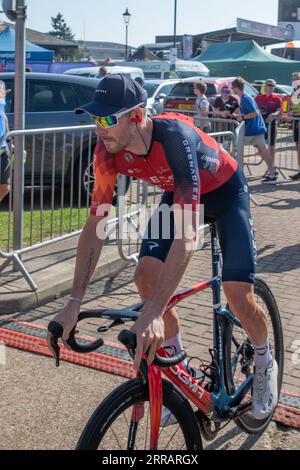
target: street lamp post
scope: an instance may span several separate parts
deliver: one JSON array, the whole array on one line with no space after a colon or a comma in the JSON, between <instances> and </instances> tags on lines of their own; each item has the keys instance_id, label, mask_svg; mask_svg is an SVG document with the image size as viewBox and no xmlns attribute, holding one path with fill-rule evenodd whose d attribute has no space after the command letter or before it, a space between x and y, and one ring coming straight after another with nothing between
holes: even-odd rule
<instances>
[{"instance_id":1,"label":"street lamp post","mask_svg":"<svg viewBox=\"0 0 300 470\"><path fill-rule=\"evenodd\" d=\"M176 48L176 32L177 16L177 0L174 0L174 26L173 43L173 47Z\"/></svg>"},{"instance_id":2,"label":"street lamp post","mask_svg":"<svg viewBox=\"0 0 300 470\"><path fill-rule=\"evenodd\" d=\"M128 8L125 9L127 10L123 13L123 17L126 30L126 34L125 51L125 61L127 61L128 57L128 26L130 21L131 15L128 10Z\"/></svg>"},{"instance_id":3,"label":"street lamp post","mask_svg":"<svg viewBox=\"0 0 300 470\"><path fill-rule=\"evenodd\" d=\"M170 77L175 78L176 74L176 62L177 56L176 37L176 33L177 13L177 0L174 0L174 24L173 43L173 47L170 51Z\"/></svg>"}]
</instances>

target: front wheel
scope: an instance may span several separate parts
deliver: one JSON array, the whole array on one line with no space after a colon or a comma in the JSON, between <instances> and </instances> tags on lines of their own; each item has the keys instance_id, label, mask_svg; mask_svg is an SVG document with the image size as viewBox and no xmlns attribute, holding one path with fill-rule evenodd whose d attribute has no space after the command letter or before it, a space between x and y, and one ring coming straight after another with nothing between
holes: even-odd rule
<instances>
[{"instance_id":1,"label":"front wheel","mask_svg":"<svg viewBox=\"0 0 300 470\"><path fill-rule=\"evenodd\" d=\"M126 450L130 449L139 450L150 449L150 410L148 386L143 384L141 378L136 378L121 385L112 392L97 408L88 422L80 438L76 448L78 450ZM158 449L177 450L183 449L192 450L202 450L202 443L200 433L194 413L190 404L174 386L171 382L163 380L163 404L175 417L177 422L169 426L160 428L158 443ZM138 425L134 425L132 418L133 406L139 418Z\"/></svg>"},{"instance_id":2,"label":"front wheel","mask_svg":"<svg viewBox=\"0 0 300 470\"><path fill-rule=\"evenodd\" d=\"M245 330L238 327L230 323L226 329L225 348L225 367L228 391L231 395L253 370L254 366L253 360L254 356L254 348ZM271 344L273 356L276 360L278 365L278 397L281 389L283 375L284 351L283 335L280 314L274 297L268 286L263 280L256 278L254 285L254 292L257 304L264 309L267 318L269 331L269 337ZM247 412L236 419L236 424L242 429L250 434L263 432L271 421L273 414L263 420L254 418L251 412ZM245 397L244 401L249 401L249 397Z\"/></svg>"}]
</instances>

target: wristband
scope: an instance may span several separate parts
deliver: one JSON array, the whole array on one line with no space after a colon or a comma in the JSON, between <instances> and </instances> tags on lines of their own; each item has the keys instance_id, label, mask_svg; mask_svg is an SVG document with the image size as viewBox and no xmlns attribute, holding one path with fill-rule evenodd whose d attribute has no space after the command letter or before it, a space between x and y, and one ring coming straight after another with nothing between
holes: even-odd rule
<instances>
[{"instance_id":1,"label":"wristband","mask_svg":"<svg viewBox=\"0 0 300 470\"><path fill-rule=\"evenodd\" d=\"M71 301L75 301L79 303L81 305L82 304L82 300L78 298L71 296L70 296L69 300Z\"/></svg>"}]
</instances>

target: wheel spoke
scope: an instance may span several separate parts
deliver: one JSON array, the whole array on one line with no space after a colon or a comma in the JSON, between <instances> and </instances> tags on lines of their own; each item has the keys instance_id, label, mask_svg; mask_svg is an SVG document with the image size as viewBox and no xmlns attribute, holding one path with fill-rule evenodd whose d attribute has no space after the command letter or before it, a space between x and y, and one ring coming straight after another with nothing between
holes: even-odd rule
<instances>
[{"instance_id":1,"label":"wheel spoke","mask_svg":"<svg viewBox=\"0 0 300 470\"><path fill-rule=\"evenodd\" d=\"M179 427L178 425L175 431L171 437L170 438L164 449L165 451L168 447L168 446L170 443L174 438L179 429Z\"/></svg>"}]
</instances>

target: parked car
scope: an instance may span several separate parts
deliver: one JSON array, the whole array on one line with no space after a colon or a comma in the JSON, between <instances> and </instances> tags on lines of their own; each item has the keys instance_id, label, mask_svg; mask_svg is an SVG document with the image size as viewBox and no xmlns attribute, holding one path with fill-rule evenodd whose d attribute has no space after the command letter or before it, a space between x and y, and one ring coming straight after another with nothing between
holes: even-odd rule
<instances>
[{"instance_id":1,"label":"parked car","mask_svg":"<svg viewBox=\"0 0 300 470\"><path fill-rule=\"evenodd\" d=\"M167 111L173 111L190 115L195 113L195 106L196 96L194 93L194 83L204 82L207 86L206 95L211 104L220 92L223 85L231 85L233 81L236 77L201 77L203 78L195 77L191 77L180 81L179 83L175 84L165 101L164 110ZM257 90L249 83L245 81L245 92L254 97L258 94Z\"/></svg>"},{"instance_id":2,"label":"parked car","mask_svg":"<svg viewBox=\"0 0 300 470\"><path fill-rule=\"evenodd\" d=\"M99 80L82 77L41 73L27 73L25 89L25 129L52 128L92 124L88 114L77 115L73 112L75 108L91 100L98 84ZM53 165L53 135L47 136L43 144L42 136L37 136L34 141L32 137L26 137L25 142L25 147L27 154L25 169L25 185L40 185L43 174L43 185L51 184L53 180L57 184L61 184L63 178L64 184L69 184L72 177L76 178L87 165L90 153L89 148L89 136L86 131L81 139L79 134L65 134L65 142L62 134L56 134L55 149L55 165ZM0 79L4 81L7 89L13 90L6 96L6 111L11 129L13 129L14 123L14 72L0 74ZM96 137L93 132L91 144L91 152L96 144ZM35 147L34 163L33 160L33 143ZM79 156L82 152L82 162ZM56 173L53 177L53 168ZM32 169L34 165L34 176Z\"/></svg>"},{"instance_id":3,"label":"parked car","mask_svg":"<svg viewBox=\"0 0 300 470\"><path fill-rule=\"evenodd\" d=\"M146 80L144 83L144 87L148 94L147 107L149 109L154 109L155 113L160 114L164 111L164 100L166 99L174 85L179 81L171 78L170 80Z\"/></svg>"},{"instance_id":4,"label":"parked car","mask_svg":"<svg viewBox=\"0 0 300 470\"><path fill-rule=\"evenodd\" d=\"M289 85L277 84L276 85L273 92L281 97L288 95L291 95L293 92L293 87ZM259 93L264 93L265 89L264 84L265 86L265 80L256 80L252 85L258 92Z\"/></svg>"},{"instance_id":5,"label":"parked car","mask_svg":"<svg viewBox=\"0 0 300 470\"><path fill-rule=\"evenodd\" d=\"M144 80L144 73L142 68L137 67L115 66L105 66L106 70L108 74L123 74L132 78L133 79L139 78ZM97 67L77 68L70 69L64 72L64 75L73 75L100 79L102 78L99 74L100 67L98 65Z\"/></svg>"},{"instance_id":6,"label":"parked car","mask_svg":"<svg viewBox=\"0 0 300 470\"><path fill-rule=\"evenodd\" d=\"M146 79L168 79L174 77L172 74L172 69L170 60L149 60L145 61L128 61L120 63L125 66L129 66L133 67L138 65L138 67L142 68ZM180 79L196 76L199 77L205 77L209 75L209 69L202 63L198 61L188 60L176 59L176 76Z\"/></svg>"},{"instance_id":7,"label":"parked car","mask_svg":"<svg viewBox=\"0 0 300 470\"><path fill-rule=\"evenodd\" d=\"M97 140L96 134L87 132L65 133L49 134L44 140L42 136L37 136L33 139L30 135L25 138L26 159L24 173L24 184L30 186L50 185L69 186L73 180L73 194L75 198L80 191L84 196L91 193L90 184L93 178L91 161ZM93 123L87 113L75 114L74 110L81 105L91 101L99 83L99 79L78 77L71 75L40 73L27 73L25 84L25 129L39 129L89 125ZM0 73L0 78L11 91L6 97L6 112L11 130L14 126L14 72ZM126 179L126 191L128 190L130 178ZM118 201L115 193L113 200L113 206Z\"/></svg>"}]
</instances>

